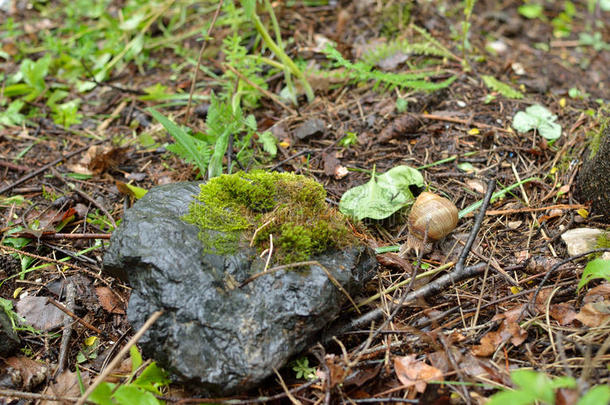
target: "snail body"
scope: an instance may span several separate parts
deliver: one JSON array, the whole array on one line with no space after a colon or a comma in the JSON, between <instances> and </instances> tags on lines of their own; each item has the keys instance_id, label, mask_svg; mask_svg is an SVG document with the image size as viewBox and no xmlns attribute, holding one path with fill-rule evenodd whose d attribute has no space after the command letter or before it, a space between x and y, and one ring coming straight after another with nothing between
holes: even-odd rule
<instances>
[{"instance_id":1,"label":"snail body","mask_svg":"<svg viewBox=\"0 0 610 405\"><path fill-rule=\"evenodd\" d=\"M408 217L409 229L411 234L419 239L423 240L427 230L427 241L436 241L443 238L454 230L458 222L458 209L450 200L430 192L423 192L417 198L412 207Z\"/></svg>"}]
</instances>

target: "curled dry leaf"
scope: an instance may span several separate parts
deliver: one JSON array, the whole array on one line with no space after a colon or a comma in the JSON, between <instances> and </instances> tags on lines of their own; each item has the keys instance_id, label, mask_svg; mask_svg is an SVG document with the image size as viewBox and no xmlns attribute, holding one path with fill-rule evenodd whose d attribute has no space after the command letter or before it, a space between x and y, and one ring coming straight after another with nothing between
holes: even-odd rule
<instances>
[{"instance_id":1,"label":"curled dry leaf","mask_svg":"<svg viewBox=\"0 0 610 405\"><path fill-rule=\"evenodd\" d=\"M555 304L551 303L548 307L549 316L556 321L562 326L568 325L575 319L577 315L573 306L567 303L557 303ZM545 289L540 291L536 299L535 307L538 312L545 315L547 311L547 303L552 290L553 289Z\"/></svg>"},{"instance_id":2,"label":"curled dry leaf","mask_svg":"<svg viewBox=\"0 0 610 405\"><path fill-rule=\"evenodd\" d=\"M88 149L79 162L75 164L68 164L67 166L72 172L83 174L99 174L118 165L124 161L127 148L121 148L110 146L106 146L94 145Z\"/></svg>"},{"instance_id":3,"label":"curled dry leaf","mask_svg":"<svg viewBox=\"0 0 610 405\"><path fill-rule=\"evenodd\" d=\"M474 355L484 357L492 355L501 344L509 339L514 346L518 346L526 340L527 336L527 331L521 328L517 321L517 319L523 308L523 306L518 306L502 314L498 314L491 320L502 320L501 324L497 331L493 331L488 333L481 339L480 344L472 348L472 352Z\"/></svg>"},{"instance_id":4,"label":"curled dry leaf","mask_svg":"<svg viewBox=\"0 0 610 405\"><path fill-rule=\"evenodd\" d=\"M95 291L98 298L99 303L107 312L117 314L125 314L125 310L124 303L119 300L112 292L109 288L104 286L99 286L101 287L96 287Z\"/></svg>"},{"instance_id":5,"label":"curled dry leaf","mask_svg":"<svg viewBox=\"0 0 610 405\"><path fill-rule=\"evenodd\" d=\"M417 392L422 393L425 391L428 381L441 381L443 378L443 373L438 369L429 365L422 361L416 360L416 354L405 356L397 356L394 360L394 366L397 377L402 384L406 387L414 386Z\"/></svg>"},{"instance_id":6,"label":"curled dry leaf","mask_svg":"<svg viewBox=\"0 0 610 405\"><path fill-rule=\"evenodd\" d=\"M603 325L607 325L610 321L610 301L602 301L604 302L589 303L583 306L581 310L576 317L580 322L589 327L598 327Z\"/></svg>"}]
</instances>

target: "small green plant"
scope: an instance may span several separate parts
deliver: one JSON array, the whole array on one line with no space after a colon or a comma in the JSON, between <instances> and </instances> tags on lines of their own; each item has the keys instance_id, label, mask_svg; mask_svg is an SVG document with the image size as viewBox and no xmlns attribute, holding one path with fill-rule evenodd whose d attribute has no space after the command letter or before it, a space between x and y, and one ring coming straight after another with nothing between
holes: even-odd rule
<instances>
[{"instance_id":1,"label":"small green plant","mask_svg":"<svg viewBox=\"0 0 610 405\"><path fill-rule=\"evenodd\" d=\"M233 145L237 147L238 151L235 157L239 162L249 156L249 147L251 139L256 137L263 149L273 157L277 153L276 138L269 132L258 133L256 120L253 115L244 116L240 105L232 106L227 102L223 102L212 93L210 100L211 101L206 120L207 132L199 136L192 136L179 126L152 108L148 110L154 118L160 122L172 137L176 140L175 144L169 145L168 149L189 163L194 163L199 169L201 173L208 173L208 178L216 177L223 173L223 158L228 148L231 136L233 140ZM231 172L233 168L229 167L226 172Z\"/></svg>"},{"instance_id":2,"label":"small green plant","mask_svg":"<svg viewBox=\"0 0 610 405\"><path fill-rule=\"evenodd\" d=\"M513 118L512 126L520 133L525 133L531 130L536 130L545 138L550 141L553 141L557 139L561 136L562 129L560 125L556 123L557 116L543 106L538 104L527 107L526 110L517 112Z\"/></svg>"},{"instance_id":3,"label":"small green plant","mask_svg":"<svg viewBox=\"0 0 610 405\"><path fill-rule=\"evenodd\" d=\"M507 98L514 99L521 99L525 96L519 91L514 89L510 86L496 79L495 77L487 75L482 75L481 77L486 86L493 91L495 91Z\"/></svg>"},{"instance_id":4,"label":"small green plant","mask_svg":"<svg viewBox=\"0 0 610 405\"><path fill-rule=\"evenodd\" d=\"M357 135L355 132L346 132L346 135L339 141L339 145L343 147L349 148L351 146L356 145L358 144L358 140Z\"/></svg>"},{"instance_id":5,"label":"small green plant","mask_svg":"<svg viewBox=\"0 0 610 405\"><path fill-rule=\"evenodd\" d=\"M309 367L309 359L305 356L295 359L292 363L292 369L296 374L295 378L300 379L305 378L303 379L311 380L316 378L316 367Z\"/></svg>"},{"instance_id":6,"label":"small green plant","mask_svg":"<svg viewBox=\"0 0 610 405\"><path fill-rule=\"evenodd\" d=\"M130 350L132 366L132 370L127 379L127 383L117 384L106 382L102 382L91 394L87 400L100 405L116 405L145 404L158 405L166 403L155 397L162 395L161 389L168 386L170 382L165 371L157 366L155 362L150 363L142 370L143 365L142 356L134 345ZM85 393L83 388L79 373L79 380L81 387L81 392Z\"/></svg>"},{"instance_id":7,"label":"small green plant","mask_svg":"<svg viewBox=\"0 0 610 405\"><path fill-rule=\"evenodd\" d=\"M465 67L469 67L468 56L468 51L471 47L469 40L469 33L471 24L470 20L471 20L472 13L476 0L464 0L464 19L462 22L462 35L461 33L462 41L462 45L461 45L463 56L463 63Z\"/></svg>"},{"instance_id":8,"label":"small green plant","mask_svg":"<svg viewBox=\"0 0 610 405\"><path fill-rule=\"evenodd\" d=\"M246 16L251 20L260 36L266 45L281 61L283 70L288 72L296 77L301 83L305 91L308 101L313 101L314 97L313 89L311 87L303 73L282 48L281 43L281 38L274 13L269 0L264 0L265 7L271 18L274 25L277 43L272 38L257 14L256 9L256 0L241 0ZM286 80L290 80L288 74Z\"/></svg>"},{"instance_id":9,"label":"small green plant","mask_svg":"<svg viewBox=\"0 0 610 405\"><path fill-rule=\"evenodd\" d=\"M526 405L538 403L550 405L554 405L556 401L556 390L562 388L577 389L577 383L575 379L571 377L558 377L551 379L546 374L529 370L522 369L511 372L511 378L516 387L514 390L505 390L495 394L490 398L486 405ZM606 404L610 401L610 386L602 385L591 388L585 395L583 395L577 403L577 405L583 405Z\"/></svg>"},{"instance_id":10,"label":"small green plant","mask_svg":"<svg viewBox=\"0 0 610 405\"><path fill-rule=\"evenodd\" d=\"M382 87L385 90L391 90L395 88L416 90L425 91L435 91L449 86L457 78L454 76L440 82L433 82L429 81L438 72L419 72L399 73L383 72L376 69L371 64L364 62L359 62L353 63L345 59L338 50L329 44L324 51L327 57L334 62L335 67L343 67L347 76L351 79L357 82L366 82L371 81L375 82L374 88Z\"/></svg>"}]
</instances>

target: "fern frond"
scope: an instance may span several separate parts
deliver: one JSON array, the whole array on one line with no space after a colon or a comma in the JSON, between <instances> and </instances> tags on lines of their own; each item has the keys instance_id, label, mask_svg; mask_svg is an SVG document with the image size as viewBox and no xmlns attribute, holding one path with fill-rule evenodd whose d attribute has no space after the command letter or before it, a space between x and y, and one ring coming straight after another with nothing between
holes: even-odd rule
<instances>
[{"instance_id":1,"label":"fern frond","mask_svg":"<svg viewBox=\"0 0 610 405\"><path fill-rule=\"evenodd\" d=\"M427 42L419 42L411 43L407 39L403 40L394 40L387 43L378 45L375 50L367 53L362 57L363 62L374 66L382 60L399 52L417 55L432 56L451 59L454 56L445 49L438 47L435 43Z\"/></svg>"},{"instance_id":2,"label":"fern frond","mask_svg":"<svg viewBox=\"0 0 610 405\"><path fill-rule=\"evenodd\" d=\"M516 99L521 99L525 96L519 91L514 89L510 86L498 80L494 77L489 75L482 75L481 77L486 86L493 91L495 91L507 98Z\"/></svg>"},{"instance_id":3,"label":"fern frond","mask_svg":"<svg viewBox=\"0 0 610 405\"><path fill-rule=\"evenodd\" d=\"M419 27L415 24L411 24L412 28L416 31L429 43L442 50L447 53L450 57L456 61L461 62L461 59L454 54L437 40L423 28Z\"/></svg>"},{"instance_id":4,"label":"fern frond","mask_svg":"<svg viewBox=\"0 0 610 405\"><path fill-rule=\"evenodd\" d=\"M334 61L336 66L345 68L344 76L345 75L352 80L359 82L375 81L375 88L382 87L387 90L398 88L407 88L415 90L432 91L440 89L448 86L455 80L454 76L442 82L435 83L424 80L431 78L435 75L443 72L433 71L435 72L427 71L400 73L384 72L374 69L372 65L364 62L353 63L347 60L332 46L328 45L325 51L328 58Z\"/></svg>"}]
</instances>

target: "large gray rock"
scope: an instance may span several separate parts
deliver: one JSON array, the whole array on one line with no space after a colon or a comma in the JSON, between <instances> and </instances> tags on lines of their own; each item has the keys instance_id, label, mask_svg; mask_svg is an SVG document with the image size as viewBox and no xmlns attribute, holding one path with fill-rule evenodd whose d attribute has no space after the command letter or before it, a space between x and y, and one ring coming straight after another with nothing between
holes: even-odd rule
<instances>
[{"instance_id":1,"label":"large gray rock","mask_svg":"<svg viewBox=\"0 0 610 405\"><path fill-rule=\"evenodd\" d=\"M104 270L129 282L133 289L127 312L128 318L136 331L157 309L166 311L140 340L144 353L156 360L179 380L196 384L203 392L215 395L227 395L252 388L285 364L290 357L305 349L323 327L337 317L347 299L320 266L313 265L306 268L281 270L260 277L240 288L240 284L250 276L264 270L264 260L257 257L253 249L245 248L233 255L204 254L197 227L181 220L194 196L199 193L198 183L178 183L152 189L126 213L122 224L112 237L110 247L104 258ZM360 287L372 276L376 262L369 248L355 246L340 252L336 251L315 257L350 294L356 294Z\"/></svg>"}]
</instances>

